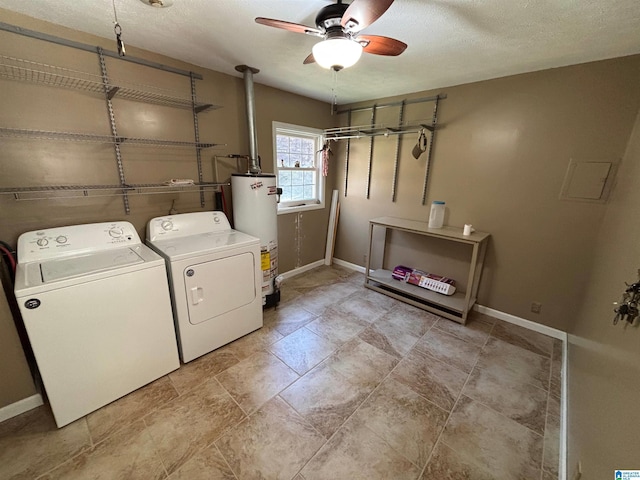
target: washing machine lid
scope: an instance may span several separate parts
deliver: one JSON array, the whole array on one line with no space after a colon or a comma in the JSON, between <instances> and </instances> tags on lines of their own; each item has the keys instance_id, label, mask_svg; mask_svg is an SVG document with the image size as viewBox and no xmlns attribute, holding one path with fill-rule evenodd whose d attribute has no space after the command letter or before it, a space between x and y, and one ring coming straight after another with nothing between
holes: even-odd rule
<instances>
[{"instance_id":1,"label":"washing machine lid","mask_svg":"<svg viewBox=\"0 0 640 480\"><path fill-rule=\"evenodd\" d=\"M165 260L150 248L142 244L129 247L123 247L106 251L79 254L26 263L18 263L16 273L14 290L17 297L36 294L55 289L69 287L83 283L113 276L123 275L150 268L160 268L163 275L165 270Z\"/></svg>"},{"instance_id":2,"label":"washing machine lid","mask_svg":"<svg viewBox=\"0 0 640 480\"><path fill-rule=\"evenodd\" d=\"M144 263L144 261L136 252L129 248L125 248L115 250L100 252L72 257L56 259L47 261L40 264L42 279L44 283L52 282L118 268L125 266L134 265Z\"/></svg>"},{"instance_id":3,"label":"washing machine lid","mask_svg":"<svg viewBox=\"0 0 640 480\"><path fill-rule=\"evenodd\" d=\"M148 242L158 253L171 261L175 261L199 255L222 252L226 250L256 245L260 246L260 240L256 237L234 230L221 233L215 233L211 232L183 237L176 239L157 240Z\"/></svg>"}]
</instances>

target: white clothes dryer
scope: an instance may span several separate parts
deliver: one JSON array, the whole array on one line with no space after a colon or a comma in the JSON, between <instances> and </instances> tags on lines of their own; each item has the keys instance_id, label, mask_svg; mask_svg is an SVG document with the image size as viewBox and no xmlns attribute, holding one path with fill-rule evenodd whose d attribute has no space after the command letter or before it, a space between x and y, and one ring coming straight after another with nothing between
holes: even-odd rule
<instances>
[{"instance_id":1,"label":"white clothes dryer","mask_svg":"<svg viewBox=\"0 0 640 480\"><path fill-rule=\"evenodd\" d=\"M61 427L131 392L180 367L171 309L167 278L163 259L142 243L133 226L126 221L54 228L24 233L18 238L18 262L15 285L15 294L57 426Z\"/></svg>"},{"instance_id":2,"label":"white clothes dryer","mask_svg":"<svg viewBox=\"0 0 640 480\"><path fill-rule=\"evenodd\" d=\"M182 361L186 363L245 335L263 326L261 284L260 239L232 229L224 213L216 211L191 213L154 218L147 224L147 244L165 258L169 275L175 324Z\"/></svg>"}]
</instances>

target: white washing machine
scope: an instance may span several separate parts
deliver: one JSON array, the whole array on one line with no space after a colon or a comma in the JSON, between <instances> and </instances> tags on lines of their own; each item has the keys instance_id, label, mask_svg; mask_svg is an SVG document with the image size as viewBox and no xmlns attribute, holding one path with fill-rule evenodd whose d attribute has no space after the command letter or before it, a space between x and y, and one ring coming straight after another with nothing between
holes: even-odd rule
<instances>
[{"instance_id":1,"label":"white washing machine","mask_svg":"<svg viewBox=\"0 0 640 480\"><path fill-rule=\"evenodd\" d=\"M226 216L221 212L198 212L154 218L147 224L147 244L166 259L170 282L174 317L182 361L186 363L262 327L263 323L261 286L260 239L232 229Z\"/></svg>"},{"instance_id":2,"label":"white washing machine","mask_svg":"<svg viewBox=\"0 0 640 480\"><path fill-rule=\"evenodd\" d=\"M133 226L126 221L55 228L25 233L19 237L15 293L26 329L57 425L61 427L178 368L179 361L164 260L142 243Z\"/></svg>"}]
</instances>

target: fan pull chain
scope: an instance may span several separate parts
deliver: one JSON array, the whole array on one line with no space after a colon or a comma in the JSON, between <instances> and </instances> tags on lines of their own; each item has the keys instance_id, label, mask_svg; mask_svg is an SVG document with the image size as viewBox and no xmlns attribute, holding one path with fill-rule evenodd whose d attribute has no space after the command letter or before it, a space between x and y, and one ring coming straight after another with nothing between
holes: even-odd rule
<instances>
[{"instance_id":1,"label":"fan pull chain","mask_svg":"<svg viewBox=\"0 0 640 480\"><path fill-rule=\"evenodd\" d=\"M114 13L114 31L116 35L116 39L118 52L119 56L124 57L126 53L125 45L123 40L121 38L122 29L118 22L116 9L115 4L115 0L112 0L113 9Z\"/></svg>"},{"instance_id":2,"label":"fan pull chain","mask_svg":"<svg viewBox=\"0 0 640 480\"><path fill-rule=\"evenodd\" d=\"M333 78L333 87L332 85L333 101L331 107L331 115L333 115L337 110L337 77L338 71L336 70L332 70Z\"/></svg>"}]
</instances>

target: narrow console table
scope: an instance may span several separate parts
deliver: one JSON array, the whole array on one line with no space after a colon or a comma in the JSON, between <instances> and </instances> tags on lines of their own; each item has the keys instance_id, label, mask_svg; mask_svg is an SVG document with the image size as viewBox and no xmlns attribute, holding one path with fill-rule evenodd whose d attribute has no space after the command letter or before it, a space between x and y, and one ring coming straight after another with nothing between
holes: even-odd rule
<instances>
[{"instance_id":1,"label":"narrow console table","mask_svg":"<svg viewBox=\"0 0 640 480\"><path fill-rule=\"evenodd\" d=\"M369 243L365 276L365 287L382 293L407 303L460 323L465 324L469 312L476 302L479 283L482 272L486 248L490 234L477 231L468 236L464 236L461 228L447 227L436 229L429 229L427 222L421 222L392 217L378 217L370 220L369 237ZM468 245L472 248L466 292L457 291L453 295L449 296L429 290L404 282L396 280L392 277L392 270L385 269L384 252L380 264L383 268L371 270L371 258L375 226L385 229L385 244L388 237L388 230L397 230L423 236L436 238ZM386 250L383 245L382 252Z\"/></svg>"}]
</instances>

